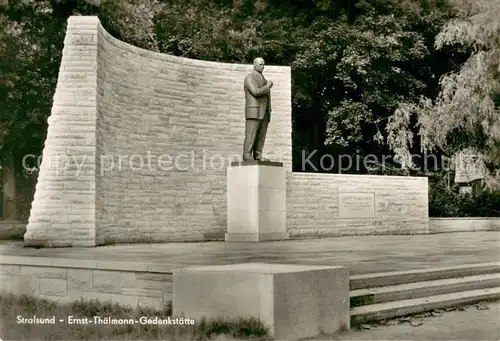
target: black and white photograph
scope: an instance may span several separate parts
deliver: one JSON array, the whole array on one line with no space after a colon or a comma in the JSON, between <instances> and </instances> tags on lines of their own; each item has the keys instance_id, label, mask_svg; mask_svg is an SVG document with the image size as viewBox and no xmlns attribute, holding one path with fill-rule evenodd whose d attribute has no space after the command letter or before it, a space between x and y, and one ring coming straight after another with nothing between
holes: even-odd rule
<instances>
[{"instance_id":1,"label":"black and white photograph","mask_svg":"<svg viewBox=\"0 0 500 341\"><path fill-rule=\"evenodd\" d=\"M160 341L285 341L428 340L499 341L500 331L500 0L0 0L0 341Z\"/></svg>"}]
</instances>

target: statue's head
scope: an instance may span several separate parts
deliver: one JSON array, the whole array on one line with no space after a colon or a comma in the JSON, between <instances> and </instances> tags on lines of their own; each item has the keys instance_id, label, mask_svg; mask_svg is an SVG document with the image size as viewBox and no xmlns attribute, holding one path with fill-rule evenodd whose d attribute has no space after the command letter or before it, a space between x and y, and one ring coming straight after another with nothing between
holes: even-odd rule
<instances>
[{"instance_id":1,"label":"statue's head","mask_svg":"<svg viewBox=\"0 0 500 341\"><path fill-rule=\"evenodd\" d=\"M264 69L264 67L265 63L263 58L259 57L258 57L256 58L255 58L253 63L254 67L254 70L261 73Z\"/></svg>"}]
</instances>

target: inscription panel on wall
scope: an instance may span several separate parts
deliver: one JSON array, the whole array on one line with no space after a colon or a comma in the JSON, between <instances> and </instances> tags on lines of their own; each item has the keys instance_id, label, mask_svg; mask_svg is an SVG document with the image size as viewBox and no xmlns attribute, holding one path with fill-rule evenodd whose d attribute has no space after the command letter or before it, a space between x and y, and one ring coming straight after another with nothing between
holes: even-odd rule
<instances>
[{"instance_id":1,"label":"inscription panel on wall","mask_svg":"<svg viewBox=\"0 0 500 341\"><path fill-rule=\"evenodd\" d=\"M353 219L360 218L375 218L375 193L346 193L339 193L339 218L349 218Z\"/></svg>"}]
</instances>

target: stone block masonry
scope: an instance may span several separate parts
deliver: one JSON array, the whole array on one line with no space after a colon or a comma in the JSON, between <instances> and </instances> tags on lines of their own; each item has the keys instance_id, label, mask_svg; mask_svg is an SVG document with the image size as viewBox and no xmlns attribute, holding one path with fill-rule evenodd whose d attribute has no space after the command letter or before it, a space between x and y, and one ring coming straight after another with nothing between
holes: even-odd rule
<instances>
[{"instance_id":1,"label":"stone block masonry","mask_svg":"<svg viewBox=\"0 0 500 341\"><path fill-rule=\"evenodd\" d=\"M429 218L429 233L444 233L457 232L480 231L500 231L500 218L491 217L487 217L477 218L471 217L455 218L450 217L446 218Z\"/></svg>"},{"instance_id":2,"label":"stone block masonry","mask_svg":"<svg viewBox=\"0 0 500 341\"><path fill-rule=\"evenodd\" d=\"M322 174L311 173L289 173L287 180L287 226L290 236L300 236L304 237L361 235L406 234L428 233L428 179L424 177L414 177L367 175Z\"/></svg>"},{"instance_id":3,"label":"stone block masonry","mask_svg":"<svg viewBox=\"0 0 500 341\"><path fill-rule=\"evenodd\" d=\"M35 246L93 246L111 243L131 242L204 240L207 235L222 234L226 231L226 167L241 158L244 133L244 104L243 79L253 69L252 65L227 64L181 58L140 49L115 39L103 29L97 17L69 17L62 59L42 162L25 238L25 244ZM266 66L265 77L273 81L273 114L265 150L268 157L281 161L286 169L291 171L291 75L289 67Z\"/></svg>"},{"instance_id":4,"label":"stone block masonry","mask_svg":"<svg viewBox=\"0 0 500 341\"><path fill-rule=\"evenodd\" d=\"M96 100L97 82L97 52L98 20L94 17L73 17L69 19L56 90L53 99L53 106L48 122L48 130L39 175L26 232L24 236L27 245L64 246L96 246L96 164L97 104ZM78 165L83 163L84 167L79 169Z\"/></svg>"},{"instance_id":5,"label":"stone block masonry","mask_svg":"<svg viewBox=\"0 0 500 341\"><path fill-rule=\"evenodd\" d=\"M27 257L14 257L13 264L8 264L8 259L3 259L0 265L0 292L11 294L32 296L64 304L76 301L85 301L98 300L102 302L111 302L134 308L145 307L157 310L171 309L173 295L172 273L159 273L151 272L146 269L121 269L109 270L117 264L106 264L106 261L100 262L85 260L79 262L72 260L70 264L51 265L65 260L48 258L39 258L31 259ZM38 265L27 265L29 263Z\"/></svg>"},{"instance_id":6,"label":"stone block masonry","mask_svg":"<svg viewBox=\"0 0 500 341\"><path fill-rule=\"evenodd\" d=\"M228 64L182 58L144 50L117 40L104 30L97 17L75 16L69 18L62 60L38 180L24 239L27 246L94 246L115 243L136 243L182 241L201 241L219 236L222 241L227 230L227 169L231 162L241 160L245 125L243 79L253 69L252 65ZM265 66L266 78L274 81L272 92L273 113L264 151L270 159L283 163L287 178L286 193L286 230L291 237L429 233L427 178L306 173L292 173L291 168L291 67ZM58 290L62 290L62 283L49 283Z\"/></svg>"}]
</instances>

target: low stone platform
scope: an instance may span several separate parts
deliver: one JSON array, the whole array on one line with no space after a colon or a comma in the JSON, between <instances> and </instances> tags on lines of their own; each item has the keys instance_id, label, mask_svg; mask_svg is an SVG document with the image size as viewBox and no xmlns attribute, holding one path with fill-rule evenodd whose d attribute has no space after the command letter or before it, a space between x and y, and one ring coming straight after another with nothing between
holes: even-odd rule
<instances>
[{"instance_id":1,"label":"low stone platform","mask_svg":"<svg viewBox=\"0 0 500 341\"><path fill-rule=\"evenodd\" d=\"M90 299L111 300L122 304L146 306L158 309L169 306L172 300L172 271L188 267L244 263L252 262L336 266L348 266L351 275L493 262L497 262L500 257L500 234L496 232L465 232L433 235L391 236L372 236L276 241L259 244L216 242L196 243L140 244L121 245L90 248L24 248L21 242L0 241L0 290L17 293L30 293L37 296L64 302L81 298Z\"/></svg>"},{"instance_id":2,"label":"low stone platform","mask_svg":"<svg viewBox=\"0 0 500 341\"><path fill-rule=\"evenodd\" d=\"M347 267L335 266L317 266L259 263L244 263L227 265L196 267L174 271L173 278L175 288L173 310L174 316L188 316L198 321L207 316L216 316L220 318L258 318L269 330L269 335L279 340L295 340L322 335L336 334L350 329L349 292L349 273Z\"/></svg>"}]
</instances>

